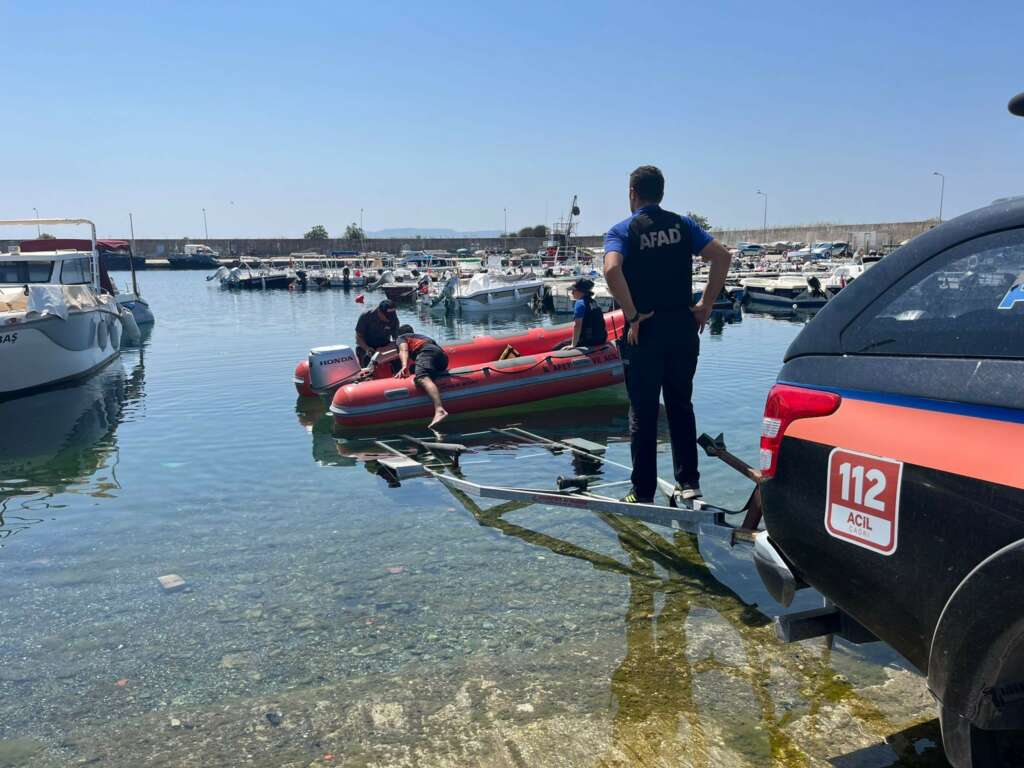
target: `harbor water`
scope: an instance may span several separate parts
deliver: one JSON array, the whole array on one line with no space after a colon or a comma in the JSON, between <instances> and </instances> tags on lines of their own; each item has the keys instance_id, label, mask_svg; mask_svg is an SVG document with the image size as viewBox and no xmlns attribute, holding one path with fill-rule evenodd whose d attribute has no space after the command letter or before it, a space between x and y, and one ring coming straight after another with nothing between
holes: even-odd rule
<instances>
[{"instance_id":1,"label":"harbor water","mask_svg":"<svg viewBox=\"0 0 1024 768\"><path fill-rule=\"evenodd\" d=\"M886 647L817 640L786 646L775 640L770 620L780 610L761 586L746 550L710 544L702 551L688 535L580 510L481 503L451 493L435 480L420 477L393 487L374 471L380 451L366 435L337 435L323 409L297 404L291 372L312 346L352 342L358 292L226 292L189 271L139 275L158 322L145 342L81 385L0 403L0 767L131 766L841 766L943 766L937 722L923 679ZM703 334L694 400L700 431L725 434L731 450L756 465L763 399L804 319L745 314L739 322L717 323ZM607 458L629 463L625 398L614 391L546 409L446 424L445 436L513 423L548 437L582 437L608 446ZM567 456L495 444L463 457L466 475L505 484L545 488L573 469ZM441 341L520 330L553 321L528 310L474 320L433 318L405 309L401 319ZM711 501L740 507L752 489L737 473L702 457L702 487ZM156 579L172 573L185 580L185 588L167 594ZM793 608L820 606L820 598L805 590ZM663 478L671 475L666 444L659 453Z\"/></svg>"}]
</instances>

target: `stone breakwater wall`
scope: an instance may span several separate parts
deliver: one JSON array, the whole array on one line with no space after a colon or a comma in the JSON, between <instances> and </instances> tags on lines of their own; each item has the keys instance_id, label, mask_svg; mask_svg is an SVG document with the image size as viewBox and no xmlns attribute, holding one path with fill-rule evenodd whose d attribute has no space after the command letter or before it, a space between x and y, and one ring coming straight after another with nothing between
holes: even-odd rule
<instances>
[{"instance_id":1,"label":"stone breakwater wall","mask_svg":"<svg viewBox=\"0 0 1024 768\"><path fill-rule=\"evenodd\" d=\"M712 230L712 234L723 243L734 246L737 242L813 241L842 241L851 243L855 247L879 247L896 244L920 234L938 223L934 220L861 224L843 224L823 223L808 225L748 229ZM220 252L223 258L253 255L260 257L283 257L299 252L359 251L363 245L358 241L341 239L311 240L296 238L236 238L150 239L140 238L136 240L136 254L147 259L164 259L170 253L181 252L185 242L205 243ZM532 252L542 247L543 238L524 238L372 238L365 241L366 250L396 253L403 249L454 250L462 248L479 249L522 248ZM600 248L603 243L603 235L586 235L577 239L585 247ZM0 240L0 251L19 242Z\"/></svg>"},{"instance_id":2,"label":"stone breakwater wall","mask_svg":"<svg viewBox=\"0 0 1024 768\"><path fill-rule=\"evenodd\" d=\"M830 241L848 242L855 247L879 247L893 245L914 237L937 225L937 219L916 221L858 224L836 224L827 222L807 225L762 228L722 230L713 229L712 234L722 242L732 246L740 242L767 243L782 241L815 242Z\"/></svg>"}]
</instances>

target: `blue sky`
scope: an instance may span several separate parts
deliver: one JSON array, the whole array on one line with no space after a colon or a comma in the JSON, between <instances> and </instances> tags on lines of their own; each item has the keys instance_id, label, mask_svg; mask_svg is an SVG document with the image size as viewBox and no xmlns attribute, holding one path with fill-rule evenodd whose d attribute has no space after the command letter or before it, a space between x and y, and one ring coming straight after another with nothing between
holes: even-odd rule
<instances>
[{"instance_id":1,"label":"blue sky","mask_svg":"<svg viewBox=\"0 0 1024 768\"><path fill-rule=\"evenodd\" d=\"M450 2L420 5L377 0L363 3L103 3L0 2L3 178L0 217L84 215L96 219L102 235L123 235L132 210L138 237L202 236L202 207L208 210L210 236L298 235L317 222L336 233L364 210L367 230L404 226L501 229L505 207L515 228L553 218L579 194L583 231L599 233L626 214L627 172L640 163L657 163L668 176L666 206L699 211L721 226L760 226L762 201L756 189L768 191L768 223L863 222L923 218L937 213L940 170L946 174L945 217L1024 191L1024 121L1006 112L1007 99L1024 88L1019 42L1024 15L1022 0L983 2L746 3Z\"/></svg>"}]
</instances>

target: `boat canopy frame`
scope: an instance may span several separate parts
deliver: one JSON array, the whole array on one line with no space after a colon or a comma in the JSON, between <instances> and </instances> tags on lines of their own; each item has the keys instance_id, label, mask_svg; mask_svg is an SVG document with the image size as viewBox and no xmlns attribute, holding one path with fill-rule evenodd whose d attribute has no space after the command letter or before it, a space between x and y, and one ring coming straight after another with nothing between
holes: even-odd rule
<instances>
[{"instance_id":1,"label":"boat canopy frame","mask_svg":"<svg viewBox=\"0 0 1024 768\"><path fill-rule=\"evenodd\" d=\"M87 225L90 229L91 258L92 262L93 288L97 291L102 290L97 245L96 227L94 222L88 219L80 218L34 218L32 219L20 219L0 220L0 226L16 226L69 225L76 226ZM6 253L5 260L16 260L20 261L35 260L27 258L30 254L34 257L42 256L44 252ZM49 258L46 260L67 260L76 257L79 251L72 251L55 258Z\"/></svg>"}]
</instances>

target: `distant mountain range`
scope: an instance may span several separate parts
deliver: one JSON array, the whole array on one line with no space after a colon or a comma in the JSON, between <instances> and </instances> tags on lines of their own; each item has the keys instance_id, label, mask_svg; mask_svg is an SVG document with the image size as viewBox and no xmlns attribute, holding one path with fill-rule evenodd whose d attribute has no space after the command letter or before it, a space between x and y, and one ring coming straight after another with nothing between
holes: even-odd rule
<instances>
[{"instance_id":1,"label":"distant mountain range","mask_svg":"<svg viewBox=\"0 0 1024 768\"><path fill-rule=\"evenodd\" d=\"M418 236L424 238L488 238L499 237L502 233L497 230L473 231L461 231L445 228L420 228L408 227L406 228L395 228L372 231L367 231L367 237L374 238L414 238Z\"/></svg>"}]
</instances>

